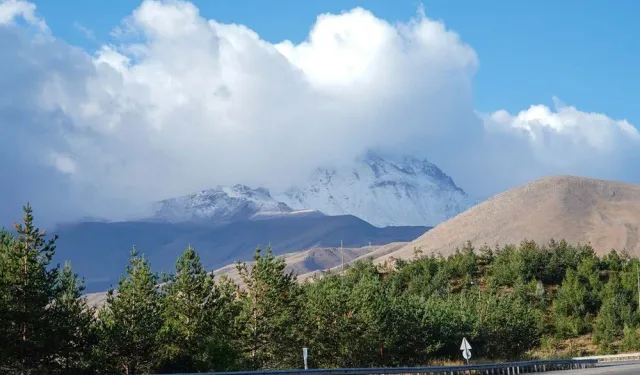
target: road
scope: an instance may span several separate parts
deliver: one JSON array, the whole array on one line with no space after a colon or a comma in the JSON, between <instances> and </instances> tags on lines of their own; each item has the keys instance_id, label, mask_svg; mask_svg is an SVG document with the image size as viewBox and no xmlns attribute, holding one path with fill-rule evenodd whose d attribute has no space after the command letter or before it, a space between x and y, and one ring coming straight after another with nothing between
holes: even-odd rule
<instances>
[{"instance_id":1,"label":"road","mask_svg":"<svg viewBox=\"0 0 640 375\"><path fill-rule=\"evenodd\" d=\"M547 374L554 374L561 375L559 374L572 375L576 374L585 375L633 375L640 374L640 361L626 361L624 362L620 362L600 363L596 368L577 370L571 370L548 372Z\"/></svg>"}]
</instances>

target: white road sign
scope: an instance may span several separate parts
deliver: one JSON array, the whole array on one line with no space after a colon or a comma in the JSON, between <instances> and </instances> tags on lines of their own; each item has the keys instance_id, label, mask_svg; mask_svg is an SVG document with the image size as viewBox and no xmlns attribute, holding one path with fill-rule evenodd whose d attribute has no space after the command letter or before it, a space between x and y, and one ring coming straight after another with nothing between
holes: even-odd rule
<instances>
[{"instance_id":1,"label":"white road sign","mask_svg":"<svg viewBox=\"0 0 640 375\"><path fill-rule=\"evenodd\" d=\"M467 362L467 364L469 364L469 360L471 357L471 346L467 340L467 339L463 337L463 341L462 341L460 349L462 352L463 358L465 358Z\"/></svg>"},{"instance_id":2,"label":"white road sign","mask_svg":"<svg viewBox=\"0 0 640 375\"><path fill-rule=\"evenodd\" d=\"M464 350L462 353L463 357L468 361L471 357L471 351L468 350Z\"/></svg>"}]
</instances>

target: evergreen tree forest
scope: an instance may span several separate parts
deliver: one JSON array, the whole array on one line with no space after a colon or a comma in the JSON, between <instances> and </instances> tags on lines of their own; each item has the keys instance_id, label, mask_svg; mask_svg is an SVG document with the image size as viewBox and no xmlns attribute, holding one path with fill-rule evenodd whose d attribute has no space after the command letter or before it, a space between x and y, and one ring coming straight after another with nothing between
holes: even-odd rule
<instances>
[{"instance_id":1,"label":"evergreen tree forest","mask_svg":"<svg viewBox=\"0 0 640 375\"><path fill-rule=\"evenodd\" d=\"M204 269L196 250L188 246L176 261L173 273L158 275L140 251L131 248L129 263L101 308L90 308L82 297L83 281L68 264L55 263L56 239L35 226L31 207L25 206L23 220L10 230L0 232L0 374L180 373L269 369L303 368L302 347L309 348L309 368L416 366L460 361L460 341L466 336L473 348L473 362L564 357L640 350L638 284L639 261L622 251L598 257L590 246L551 240L547 245L524 240L519 244L493 248L464 246L450 256L423 255L417 250L412 260L398 260L392 265L375 265L371 262L359 262L347 268L343 274L326 273L305 282L298 282L295 275L287 272L283 259L275 256L270 249L255 251L255 263L237 265L242 282L237 285L228 278L215 276Z\"/></svg>"}]
</instances>

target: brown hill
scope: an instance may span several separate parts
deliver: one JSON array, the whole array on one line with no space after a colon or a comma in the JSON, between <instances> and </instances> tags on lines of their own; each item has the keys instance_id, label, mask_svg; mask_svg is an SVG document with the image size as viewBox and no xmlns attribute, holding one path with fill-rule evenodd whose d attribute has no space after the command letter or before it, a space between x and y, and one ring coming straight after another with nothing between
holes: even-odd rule
<instances>
[{"instance_id":1,"label":"brown hill","mask_svg":"<svg viewBox=\"0 0 640 375\"><path fill-rule=\"evenodd\" d=\"M375 247L368 252L347 261L345 255L345 267L360 261L372 260L374 261L379 258L396 251L407 245L407 242L397 242ZM336 262L333 266L320 269L312 270L306 273L299 274L298 279L300 281L305 281L316 275L320 275L324 272L329 271L333 273L341 273L342 265Z\"/></svg>"},{"instance_id":2,"label":"brown hill","mask_svg":"<svg viewBox=\"0 0 640 375\"><path fill-rule=\"evenodd\" d=\"M330 269L339 272L342 261L342 252L340 248L332 247L315 247L310 249L302 251L289 253L282 255L287 265L286 270L294 272L298 277L298 281L303 282L314 275ZM395 242L385 245L377 245L354 248L344 248L344 261L345 265L369 258L374 259L400 249L408 243L406 242ZM242 287L243 284L235 264L231 264L213 271L216 276L225 275ZM100 308L106 301L106 293L102 292L90 293L85 295L88 305ZM254 262L246 262L250 265Z\"/></svg>"},{"instance_id":3,"label":"brown hill","mask_svg":"<svg viewBox=\"0 0 640 375\"><path fill-rule=\"evenodd\" d=\"M520 243L524 238L545 244L552 238L557 240L564 239L573 244L591 244L598 254L608 253L611 249L626 250L632 255L640 256L640 185L570 176L553 176L534 181L499 194L437 226L399 250L378 259L377 262L383 262L391 257L407 259L413 257L414 249L420 248L424 254L440 253L444 255L450 254L469 240L476 248L485 244L490 246Z\"/></svg>"},{"instance_id":4,"label":"brown hill","mask_svg":"<svg viewBox=\"0 0 640 375\"><path fill-rule=\"evenodd\" d=\"M304 251L294 252L282 255L287 265L286 270L298 275L298 281L302 282L314 275L329 270L335 271L340 269L342 261L342 252L340 248L332 247L315 247ZM379 257L398 250L407 244L407 242L397 242L384 245L378 245L355 248L344 248L344 262L346 266L360 260L364 260L368 258L375 259ZM237 284L242 286L242 281L234 263L213 271L217 276L225 275L231 279ZM254 262L246 262L249 266Z\"/></svg>"}]
</instances>

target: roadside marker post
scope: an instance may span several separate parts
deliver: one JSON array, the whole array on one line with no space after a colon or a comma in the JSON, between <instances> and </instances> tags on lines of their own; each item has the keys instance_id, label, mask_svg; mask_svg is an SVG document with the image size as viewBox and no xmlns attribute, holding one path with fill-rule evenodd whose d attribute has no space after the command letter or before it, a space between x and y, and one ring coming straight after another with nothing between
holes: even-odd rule
<instances>
[{"instance_id":1,"label":"roadside marker post","mask_svg":"<svg viewBox=\"0 0 640 375\"><path fill-rule=\"evenodd\" d=\"M462 357L466 359L467 363L467 365L469 365L469 361L471 357L471 346L465 337L463 337L463 340L460 349L462 352Z\"/></svg>"},{"instance_id":2,"label":"roadside marker post","mask_svg":"<svg viewBox=\"0 0 640 375\"><path fill-rule=\"evenodd\" d=\"M307 360L308 356L308 348L304 347L306 348L303 348L303 353L304 367L306 371L308 368Z\"/></svg>"}]
</instances>

